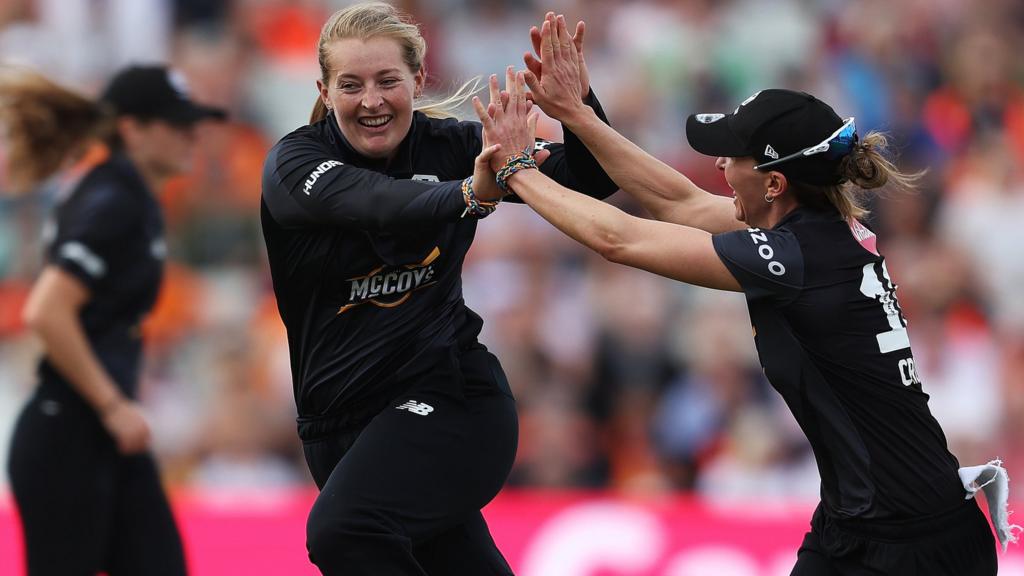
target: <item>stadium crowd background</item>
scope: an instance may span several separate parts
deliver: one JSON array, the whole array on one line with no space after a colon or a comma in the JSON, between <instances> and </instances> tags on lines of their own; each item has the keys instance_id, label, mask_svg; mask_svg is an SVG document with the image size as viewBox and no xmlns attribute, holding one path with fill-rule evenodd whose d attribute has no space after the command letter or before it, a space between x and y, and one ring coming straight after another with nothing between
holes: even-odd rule
<instances>
[{"instance_id":1,"label":"stadium crowd background","mask_svg":"<svg viewBox=\"0 0 1024 576\"><path fill-rule=\"evenodd\" d=\"M433 94L445 93L466 79L520 64L530 28L550 9L587 22L587 58L593 85L616 128L708 189L728 193L712 162L689 149L682 132L686 113L726 111L760 87L805 89L834 104L841 115L855 115L861 128L892 132L905 167L928 168L920 194L882 199L871 215L909 323L917 367L953 451L967 465L1002 457L1012 477L1024 478L1024 296L1024 99L1024 4L1017 0L673 0L652 1L570 0L411 0L397 3L420 21L429 44L428 66ZM282 135L307 121L315 96L315 43L322 21L346 2L319 0L6 0L0 7L0 61L31 65L60 82L93 95L116 68L132 61L169 61L184 72L196 97L231 109L230 123L201 128L196 175L173 182L162 194L168 220L169 272L157 314L147 326L149 349L142 391L165 475L174 487L247 487L310 486L297 437L285 338L273 299L259 227L260 172L265 150ZM481 226L465 267L465 300L486 319L482 340L500 356L521 407L521 443L511 485L608 488L633 494L686 488L708 497L817 497L818 475L806 442L757 365L742 297L693 288L605 262L561 235L523 206L504 206ZM20 324L20 308L40 264L40 231L52 198L4 194L0 183L0 456L4 460L15 413L32 385L36 345ZM560 139L557 123L542 124L545 137ZM612 201L639 213L620 193Z\"/></svg>"}]
</instances>

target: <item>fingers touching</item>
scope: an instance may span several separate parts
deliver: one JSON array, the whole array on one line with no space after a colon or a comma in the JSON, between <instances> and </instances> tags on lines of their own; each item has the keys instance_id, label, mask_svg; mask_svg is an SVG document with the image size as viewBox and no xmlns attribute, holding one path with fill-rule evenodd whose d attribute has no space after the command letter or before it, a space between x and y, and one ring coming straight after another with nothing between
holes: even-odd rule
<instances>
[{"instance_id":1,"label":"fingers touching","mask_svg":"<svg viewBox=\"0 0 1024 576\"><path fill-rule=\"evenodd\" d=\"M527 98L527 72L521 71L517 72L510 66L506 71L506 90L499 90L496 74L489 78L490 101L486 107L477 95L472 98L472 106L484 128L485 146L492 142L497 143L504 142L503 137L518 130L525 124L530 135L529 141L531 142L535 131L538 111L533 109L533 102ZM507 154L515 153L506 146Z\"/></svg>"}]
</instances>

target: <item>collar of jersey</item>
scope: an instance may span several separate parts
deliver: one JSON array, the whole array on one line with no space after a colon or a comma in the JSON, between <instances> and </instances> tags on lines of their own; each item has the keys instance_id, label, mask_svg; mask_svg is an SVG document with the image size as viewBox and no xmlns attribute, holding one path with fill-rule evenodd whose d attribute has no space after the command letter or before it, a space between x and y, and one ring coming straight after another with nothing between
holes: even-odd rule
<instances>
[{"instance_id":1,"label":"collar of jersey","mask_svg":"<svg viewBox=\"0 0 1024 576\"><path fill-rule=\"evenodd\" d=\"M797 206L783 217L772 229L774 230L801 220L809 219L830 220L842 220L840 213L834 208L827 208L823 210L816 209L806 206Z\"/></svg>"},{"instance_id":2,"label":"collar of jersey","mask_svg":"<svg viewBox=\"0 0 1024 576\"><path fill-rule=\"evenodd\" d=\"M155 197L154 192L149 186L138 169L135 165L123 150L115 150L107 161L112 167L123 175L131 185L129 187L143 192L146 196Z\"/></svg>"}]
</instances>

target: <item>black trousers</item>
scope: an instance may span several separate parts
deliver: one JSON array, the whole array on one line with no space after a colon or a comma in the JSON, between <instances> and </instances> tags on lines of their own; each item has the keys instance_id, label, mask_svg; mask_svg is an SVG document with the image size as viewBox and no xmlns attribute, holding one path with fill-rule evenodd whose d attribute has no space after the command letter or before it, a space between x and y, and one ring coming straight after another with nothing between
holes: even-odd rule
<instances>
[{"instance_id":1,"label":"black trousers","mask_svg":"<svg viewBox=\"0 0 1024 576\"><path fill-rule=\"evenodd\" d=\"M23 529L28 575L33 576L92 576L103 571L112 576L139 575L181 576L186 572L182 542L161 484L156 465L150 453L122 457L92 409L62 383L41 385L20 414L14 431L8 464L11 486Z\"/></svg>"},{"instance_id":2,"label":"black trousers","mask_svg":"<svg viewBox=\"0 0 1024 576\"><path fill-rule=\"evenodd\" d=\"M994 538L987 520L975 502L971 500L952 510L929 518L900 523L860 523L854 526L830 519L819 509L814 513L811 532L807 533L798 554L798 560L790 576L995 576L997 572L997 558Z\"/></svg>"},{"instance_id":3,"label":"black trousers","mask_svg":"<svg viewBox=\"0 0 1024 576\"><path fill-rule=\"evenodd\" d=\"M511 570L494 543L480 511L499 491L512 468L518 437L518 424L514 402L503 372L495 357L484 350L474 350L447 361L384 408L362 430L342 429L317 437L316 431L301 430L307 462L320 491L307 522L307 546L311 560L325 575L366 576L473 576L512 575Z\"/></svg>"}]
</instances>

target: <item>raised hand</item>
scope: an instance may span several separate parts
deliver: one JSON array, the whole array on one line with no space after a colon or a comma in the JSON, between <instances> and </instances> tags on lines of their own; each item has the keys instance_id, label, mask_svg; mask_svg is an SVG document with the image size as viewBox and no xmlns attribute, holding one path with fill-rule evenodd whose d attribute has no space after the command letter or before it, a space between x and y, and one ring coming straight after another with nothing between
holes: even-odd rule
<instances>
[{"instance_id":1,"label":"raised hand","mask_svg":"<svg viewBox=\"0 0 1024 576\"><path fill-rule=\"evenodd\" d=\"M585 25L584 21L577 21L575 32L571 38L577 52L580 69L580 79L581 95L585 97L590 91L589 76L585 63L583 47L584 43ZM543 79L543 62L537 58L541 55L542 31L533 25L530 30L530 37L536 56L530 52L524 52L524 61L528 69L539 79ZM553 12L548 12L545 17L545 22L555 17Z\"/></svg>"},{"instance_id":2,"label":"raised hand","mask_svg":"<svg viewBox=\"0 0 1024 576\"><path fill-rule=\"evenodd\" d=\"M584 104L581 80L581 51L577 46L565 27L565 18L549 12L540 31L541 40L540 47L542 76L538 76L534 71L526 70L525 80L531 92L529 96L549 116L564 123L587 108ZM578 35L581 43L584 37Z\"/></svg>"},{"instance_id":3,"label":"raised hand","mask_svg":"<svg viewBox=\"0 0 1024 576\"><path fill-rule=\"evenodd\" d=\"M490 166L496 172L505 165L509 158L522 153L533 155L534 142L538 113L527 98L524 71L516 72L510 65L506 71L506 91L499 90L497 77L493 75L489 78L490 101L486 109L478 97L473 98L474 108L483 126L483 134L487 143L501 146L498 150L490 155Z\"/></svg>"},{"instance_id":4,"label":"raised hand","mask_svg":"<svg viewBox=\"0 0 1024 576\"><path fill-rule=\"evenodd\" d=\"M582 46L584 26L581 21L577 26L577 33L575 37L571 36L566 27L564 17L549 13L536 36L531 30L531 37L539 36L539 45L535 44L541 59L539 66L533 58L527 62L528 69L525 74L525 80L531 91L530 97L549 116L564 122L574 114L583 110L585 106L582 101L583 96L589 91L589 80L585 78L585 67L582 60Z\"/></svg>"}]
</instances>

